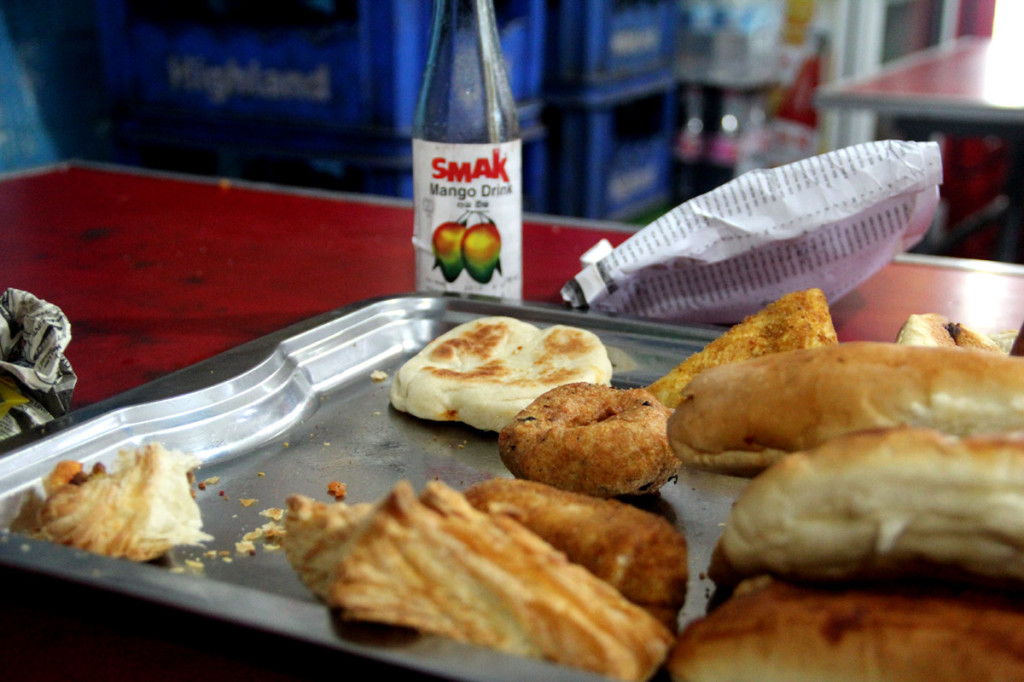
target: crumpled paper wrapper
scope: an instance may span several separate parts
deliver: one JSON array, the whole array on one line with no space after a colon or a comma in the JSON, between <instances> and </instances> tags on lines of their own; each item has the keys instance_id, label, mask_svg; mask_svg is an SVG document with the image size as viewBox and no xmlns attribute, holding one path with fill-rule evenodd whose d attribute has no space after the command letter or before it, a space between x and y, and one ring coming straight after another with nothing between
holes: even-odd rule
<instances>
[{"instance_id":1,"label":"crumpled paper wrapper","mask_svg":"<svg viewBox=\"0 0 1024 682\"><path fill-rule=\"evenodd\" d=\"M0 295L0 440L45 423L68 412L77 378L64 352L71 340L71 324L60 308L27 292L9 288Z\"/></svg>"},{"instance_id":2,"label":"crumpled paper wrapper","mask_svg":"<svg viewBox=\"0 0 1024 682\"><path fill-rule=\"evenodd\" d=\"M581 271L562 288L562 298L573 307L678 322L733 324L788 292L818 287L833 303L921 239L928 230L938 201L942 174L940 150L936 143L887 140L856 145L776 168L751 171L666 213L612 250L587 255Z\"/></svg>"}]
</instances>

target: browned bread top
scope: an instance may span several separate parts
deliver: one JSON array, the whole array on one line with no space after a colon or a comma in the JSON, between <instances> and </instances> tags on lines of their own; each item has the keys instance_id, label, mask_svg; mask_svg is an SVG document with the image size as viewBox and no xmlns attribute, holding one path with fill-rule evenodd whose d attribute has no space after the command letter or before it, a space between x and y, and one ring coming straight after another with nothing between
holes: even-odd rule
<instances>
[{"instance_id":1,"label":"browned bread top","mask_svg":"<svg viewBox=\"0 0 1024 682\"><path fill-rule=\"evenodd\" d=\"M685 465L725 473L754 475L789 452L809 449L839 435L860 430L908 425L934 428L953 435L1002 432L1024 429L1024 358L966 351L959 348L925 347L876 342L853 342L784 352L706 370L694 378L683 391L683 399L667 422L670 445Z\"/></svg>"}]
</instances>

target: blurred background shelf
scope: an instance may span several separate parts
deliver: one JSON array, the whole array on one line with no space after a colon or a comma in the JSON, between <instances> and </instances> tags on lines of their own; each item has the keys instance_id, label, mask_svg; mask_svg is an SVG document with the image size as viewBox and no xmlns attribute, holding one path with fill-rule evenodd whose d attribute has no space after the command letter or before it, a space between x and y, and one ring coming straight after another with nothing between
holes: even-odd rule
<instances>
[{"instance_id":1,"label":"blurred background shelf","mask_svg":"<svg viewBox=\"0 0 1024 682\"><path fill-rule=\"evenodd\" d=\"M69 158L120 162L144 167L401 197L411 197L411 122L429 38L430 0L42 0L30 3L0 0L0 171L12 171ZM994 0L494 0L502 45L523 128L526 210L643 224L667 209L751 169L774 166L838 147L887 136L886 120L871 116L815 111L812 96L820 83L870 72L887 61L965 33L991 35ZM996 139L943 140L947 169L942 216L960 216L991 201L1000 186L1004 152Z\"/></svg>"}]
</instances>

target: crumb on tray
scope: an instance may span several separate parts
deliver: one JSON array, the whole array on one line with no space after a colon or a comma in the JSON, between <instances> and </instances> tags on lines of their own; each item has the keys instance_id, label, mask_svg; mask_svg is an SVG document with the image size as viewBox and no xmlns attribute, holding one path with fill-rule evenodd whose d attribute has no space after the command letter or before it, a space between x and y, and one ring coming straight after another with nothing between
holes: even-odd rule
<instances>
[{"instance_id":1,"label":"crumb on tray","mask_svg":"<svg viewBox=\"0 0 1024 682\"><path fill-rule=\"evenodd\" d=\"M260 515L265 517L270 518L276 521L280 521L284 516L284 510L280 508L275 507L271 507L264 510L260 512Z\"/></svg>"},{"instance_id":2,"label":"crumb on tray","mask_svg":"<svg viewBox=\"0 0 1024 682\"><path fill-rule=\"evenodd\" d=\"M334 499L339 501L344 499L347 495L347 487L345 483L334 481L330 481L327 486L327 491Z\"/></svg>"}]
</instances>

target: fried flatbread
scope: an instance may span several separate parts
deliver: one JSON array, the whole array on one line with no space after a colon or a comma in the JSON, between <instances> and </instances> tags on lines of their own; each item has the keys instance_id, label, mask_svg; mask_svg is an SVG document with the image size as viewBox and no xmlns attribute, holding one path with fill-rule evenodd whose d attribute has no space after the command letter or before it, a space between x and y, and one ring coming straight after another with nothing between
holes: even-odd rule
<instances>
[{"instance_id":1,"label":"fried flatbread","mask_svg":"<svg viewBox=\"0 0 1024 682\"><path fill-rule=\"evenodd\" d=\"M390 400L394 408L420 418L438 421L457 421L485 431L499 431L533 400L551 388L573 382L586 382L608 386L612 376L612 367L604 344L592 332L559 324L543 329L510 317L495 316L478 319L458 326L430 342L416 355L405 363L395 376L390 389Z\"/></svg>"},{"instance_id":2,"label":"fried flatbread","mask_svg":"<svg viewBox=\"0 0 1024 682\"><path fill-rule=\"evenodd\" d=\"M786 294L732 327L700 351L684 360L664 376L652 383L648 388L662 403L671 408L677 407L681 399L683 387L698 373L708 368L788 350L836 344L837 338L825 294L819 289L813 288Z\"/></svg>"},{"instance_id":3,"label":"fried flatbread","mask_svg":"<svg viewBox=\"0 0 1024 682\"><path fill-rule=\"evenodd\" d=\"M647 680L660 668L674 637L671 631L639 607L507 515L484 513L472 507L464 496L438 481L430 481L418 498L408 481L402 481L352 528L342 529L343 543L327 589L328 604L344 619L402 626L522 656L543 659L621 679ZM302 505L290 504L290 514ZM300 568L299 575L311 574Z\"/></svg>"}]
</instances>

